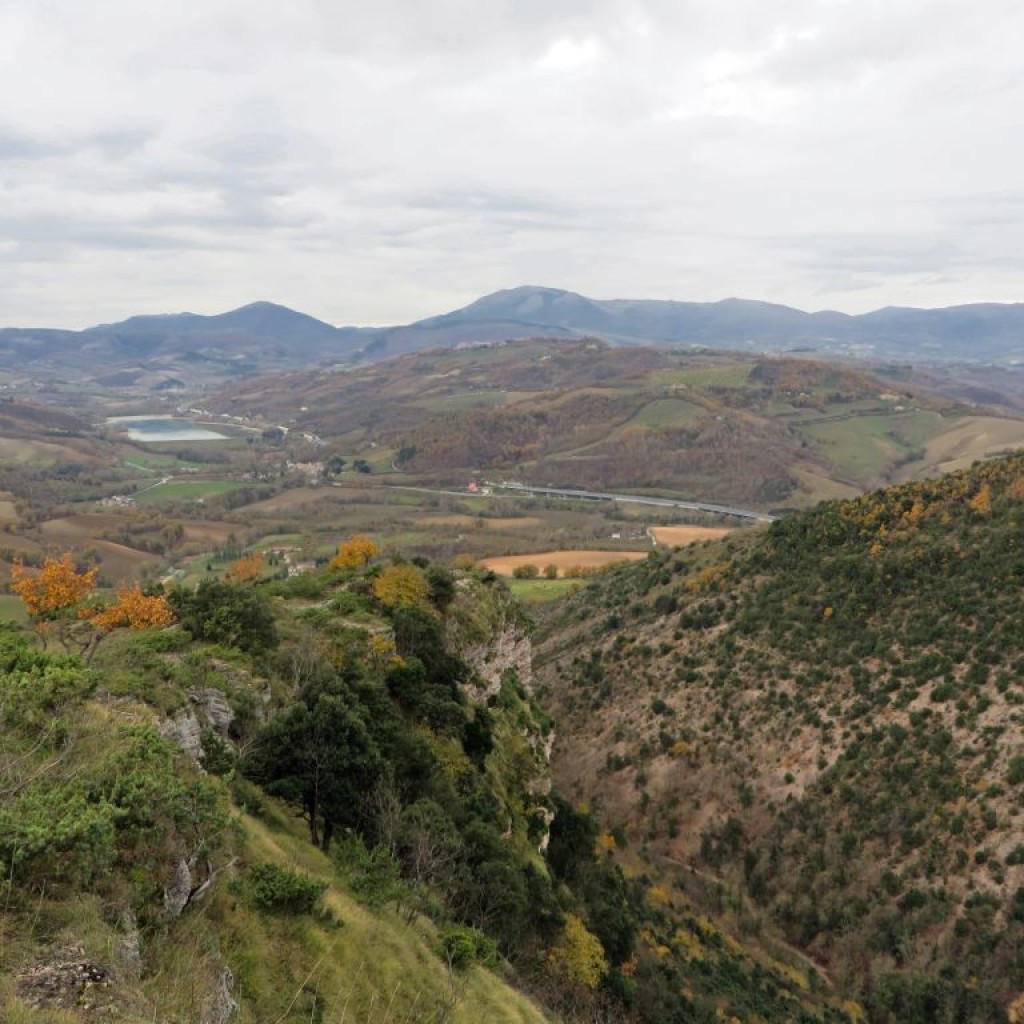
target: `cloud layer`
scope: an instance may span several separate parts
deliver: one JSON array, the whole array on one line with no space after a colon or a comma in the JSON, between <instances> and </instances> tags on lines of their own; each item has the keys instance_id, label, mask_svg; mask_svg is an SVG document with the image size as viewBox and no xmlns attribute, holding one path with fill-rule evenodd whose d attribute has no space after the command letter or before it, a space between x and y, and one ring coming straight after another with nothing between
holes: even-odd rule
<instances>
[{"instance_id":1,"label":"cloud layer","mask_svg":"<svg viewBox=\"0 0 1024 1024\"><path fill-rule=\"evenodd\" d=\"M277 300L337 323L405 321L449 309L488 291L524 283L552 284L600 297L718 298L733 295L856 311L883 305L1023 300L1024 82L1017 49L1024 32L1024 7L1007 0L779 0L771 5L753 0L377 0L373 3L251 0L0 0L0 322L82 326L138 312L218 311L258 298Z\"/></svg>"}]
</instances>

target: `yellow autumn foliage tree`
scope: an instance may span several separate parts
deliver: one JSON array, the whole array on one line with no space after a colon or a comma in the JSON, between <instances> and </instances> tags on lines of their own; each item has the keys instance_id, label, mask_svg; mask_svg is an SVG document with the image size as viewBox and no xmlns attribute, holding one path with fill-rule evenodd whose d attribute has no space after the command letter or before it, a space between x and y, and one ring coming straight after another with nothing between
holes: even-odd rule
<instances>
[{"instance_id":1,"label":"yellow autumn foliage tree","mask_svg":"<svg viewBox=\"0 0 1024 1024\"><path fill-rule=\"evenodd\" d=\"M59 557L46 559L38 573L32 574L19 563L12 565L11 589L23 602L45 645L49 635L55 634L67 651L77 649L88 661L103 635L122 626L137 630L166 627L175 621L167 600L161 595L145 595L138 583L120 587L117 602L105 608L95 603L94 593L98 572L96 566L79 573L68 551Z\"/></svg>"},{"instance_id":2,"label":"yellow autumn foliage tree","mask_svg":"<svg viewBox=\"0 0 1024 1024\"><path fill-rule=\"evenodd\" d=\"M597 937L589 931L581 918L571 913L566 915L566 921L559 941L548 953L548 965L555 975L569 982L592 990L597 988L608 971L608 962L601 944Z\"/></svg>"},{"instance_id":3,"label":"yellow autumn foliage tree","mask_svg":"<svg viewBox=\"0 0 1024 1024\"><path fill-rule=\"evenodd\" d=\"M423 572L415 565L404 563L398 563L386 567L373 582L373 592L375 597L388 608L400 605L425 605L430 591L430 586Z\"/></svg>"},{"instance_id":4,"label":"yellow autumn foliage tree","mask_svg":"<svg viewBox=\"0 0 1024 1024\"><path fill-rule=\"evenodd\" d=\"M972 510L982 515L988 515L991 511L992 505L991 488L986 481L981 487L975 496L970 500L969 504Z\"/></svg>"},{"instance_id":5,"label":"yellow autumn foliage tree","mask_svg":"<svg viewBox=\"0 0 1024 1024\"><path fill-rule=\"evenodd\" d=\"M346 569L361 568L367 564L380 553L380 547L372 538L364 534L353 534L340 544L337 553L328 565L330 569Z\"/></svg>"}]
</instances>

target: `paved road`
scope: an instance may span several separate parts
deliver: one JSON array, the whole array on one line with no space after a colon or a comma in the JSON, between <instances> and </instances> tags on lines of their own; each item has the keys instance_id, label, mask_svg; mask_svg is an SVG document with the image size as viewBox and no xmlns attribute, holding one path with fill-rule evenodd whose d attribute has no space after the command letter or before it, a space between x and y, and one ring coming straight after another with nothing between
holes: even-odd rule
<instances>
[{"instance_id":1,"label":"paved road","mask_svg":"<svg viewBox=\"0 0 1024 1024\"><path fill-rule=\"evenodd\" d=\"M676 508L767 522L776 521L778 517L767 513L711 503L685 501L673 499L581 490L533 486L503 481L484 481L485 485L492 488L544 496L571 498L580 500L613 501L624 503Z\"/></svg>"}]
</instances>

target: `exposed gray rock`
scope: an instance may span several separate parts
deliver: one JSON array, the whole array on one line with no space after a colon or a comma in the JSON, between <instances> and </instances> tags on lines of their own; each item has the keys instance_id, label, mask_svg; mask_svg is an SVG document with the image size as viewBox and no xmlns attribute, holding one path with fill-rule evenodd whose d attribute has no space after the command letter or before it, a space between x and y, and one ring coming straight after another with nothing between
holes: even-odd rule
<instances>
[{"instance_id":1,"label":"exposed gray rock","mask_svg":"<svg viewBox=\"0 0 1024 1024\"><path fill-rule=\"evenodd\" d=\"M204 753L201 740L202 725L192 709L178 711L172 718L161 721L158 726L161 733L164 737L173 741L195 761L199 762Z\"/></svg>"},{"instance_id":2,"label":"exposed gray rock","mask_svg":"<svg viewBox=\"0 0 1024 1024\"><path fill-rule=\"evenodd\" d=\"M238 1002L233 998L234 978L233 973L226 964L222 964L211 996L205 1006L201 1024L226 1024L238 1010Z\"/></svg>"},{"instance_id":3,"label":"exposed gray rock","mask_svg":"<svg viewBox=\"0 0 1024 1024\"><path fill-rule=\"evenodd\" d=\"M201 717L212 730L223 736L227 736L231 725L235 717L235 713L222 692L214 688L197 688L188 690L189 700L195 705Z\"/></svg>"},{"instance_id":4,"label":"exposed gray rock","mask_svg":"<svg viewBox=\"0 0 1024 1024\"><path fill-rule=\"evenodd\" d=\"M535 812L543 819L544 825L543 833L540 838L538 845L538 852L542 854L546 853L550 840L550 827L555 817L555 813L553 809L544 806L536 808Z\"/></svg>"},{"instance_id":5,"label":"exposed gray rock","mask_svg":"<svg viewBox=\"0 0 1024 1024\"><path fill-rule=\"evenodd\" d=\"M180 916L190 899L193 887L192 882L192 875L189 865L184 859L180 859L176 864L171 878L164 890L164 908L166 916L172 920L176 920Z\"/></svg>"},{"instance_id":6,"label":"exposed gray rock","mask_svg":"<svg viewBox=\"0 0 1024 1024\"><path fill-rule=\"evenodd\" d=\"M506 671L513 670L527 690L532 689L533 682L532 661L532 643L526 631L516 623L492 634L485 643L466 646L461 653L464 660L484 683L484 687L467 687L467 694L477 701L485 701L500 691L502 679Z\"/></svg>"},{"instance_id":7,"label":"exposed gray rock","mask_svg":"<svg viewBox=\"0 0 1024 1024\"><path fill-rule=\"evenodd\" d=\"M56 956L47 962L34 966L15 978L15 989L19 997L33 1009L54 1008L70 1008L91 1004L91 991L108 987L112 982L112 975L107 967L83 958L84 951L79 946Z\"/></svg>"}]
</instances>

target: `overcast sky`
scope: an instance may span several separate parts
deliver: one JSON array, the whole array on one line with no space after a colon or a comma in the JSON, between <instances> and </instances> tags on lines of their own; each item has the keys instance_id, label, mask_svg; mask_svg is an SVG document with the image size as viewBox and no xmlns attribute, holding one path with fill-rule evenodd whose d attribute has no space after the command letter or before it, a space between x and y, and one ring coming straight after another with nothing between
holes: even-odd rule
<instances>
[{"instance_id":1,"label":"overcast sky","mask_svg":"<svg viewBox=\"0 0 1024 1024\"><path fill-rule=\"evenodd\" d=\"M888 304L930 305L1024 299L1024 5L1015 0L172 0L0 0L0 324L84 326L142 312L219 312L256 299L279 301L334 323L400 323L460 306L487 292L526 283L568 288L591 296L709 300L737 296L855 312Z\"/></svg>"}]
</instances>

